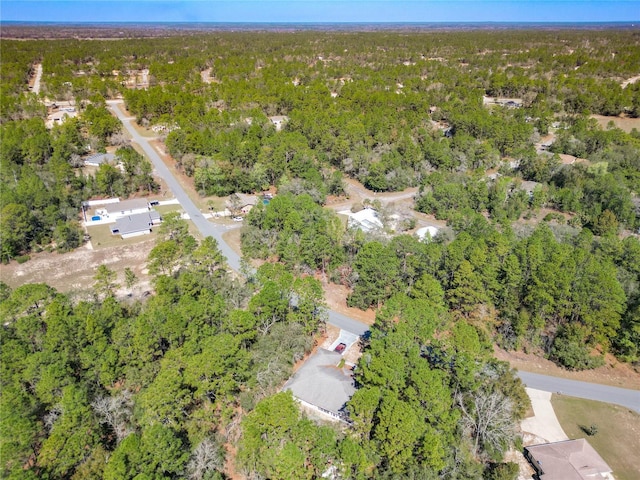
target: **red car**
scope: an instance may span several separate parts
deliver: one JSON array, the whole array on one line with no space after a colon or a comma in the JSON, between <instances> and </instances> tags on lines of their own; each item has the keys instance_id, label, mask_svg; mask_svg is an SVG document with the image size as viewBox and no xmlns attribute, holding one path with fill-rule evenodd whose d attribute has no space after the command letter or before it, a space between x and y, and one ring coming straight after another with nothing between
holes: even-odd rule
<instances>
[{"instance_id":1,"label":"red car","mask_svg":"<svg viewBox=\"0 0 640 480\"><path fill-rule=\"evenodd\" d=\"M346 348L346 344L344 343L339 343L334 350L336 352L342 354Z\"/></svg>"}]
</instances>

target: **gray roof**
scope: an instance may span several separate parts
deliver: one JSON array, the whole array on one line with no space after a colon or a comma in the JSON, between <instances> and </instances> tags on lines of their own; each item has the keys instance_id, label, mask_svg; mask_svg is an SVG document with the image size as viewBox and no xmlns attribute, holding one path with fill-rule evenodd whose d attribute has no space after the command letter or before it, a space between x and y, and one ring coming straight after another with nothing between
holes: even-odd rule
<instances>
[{"instance_id":1,"label":"gray roof","mask_svg":"<svg viewBox=\"0 0 640 480\"><path fill-rule=\"evenodd\" d=\"M525 455L536 469L541 480L592 480L610 478L605 475L612 471L610 467L585 439L578 439L525 447Z\"/></svg>"},{"instance_id":2,"label":"gray roof","mask_svg":"<svg viewBox=\"0 0 640 480\"><path fill-rule=\"evenodd\" d=\"M144 231L149 230L153 224L161 219L160 213L152 209L151 211L143 213L131 215L119 218L111 228L112 233L117 233L122 235Z\"/></svg>"},{"instance_id":3,"label":"gray roof","mask_svg":"<svg viewBox=\"0 0 640 480\"><path fill-rule=\"evenodd\" d=\"M336 367L342 358L341 354L319 348L285 384L284 390L291 390L294 396L314 406L339 414L340 410L355 392L355 384L350 370Z\"/></svg>"},{"instance_id":4,"label":"gray roof","mask_svg":"<svg viewBox=\"0 0 640 480\"><path fill-rule=\"evenodd\" d=\"M97 153L85 158L84 161L85 163L96 164L110 163L114 161L116 157L114 153Z\"/></svg>"},{"instance_id":5,"label":"gray roof","mask_svg":"<svg viewBox=\"0 0 640 480\"><path fill-rule=\"evenodd\" d=\"M104 208L108 213L115 213L126 212L131 210L135 210L144 208L148 208L148 200L144 198L136 198L105 205Z\"/></svg>"}]
</instances>

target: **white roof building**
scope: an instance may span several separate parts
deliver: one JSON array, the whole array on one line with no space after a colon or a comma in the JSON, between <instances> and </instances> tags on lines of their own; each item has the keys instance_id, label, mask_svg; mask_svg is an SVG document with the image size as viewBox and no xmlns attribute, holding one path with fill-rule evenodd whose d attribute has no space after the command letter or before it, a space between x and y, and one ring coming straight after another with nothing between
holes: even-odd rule
<instances>
[{"instance_id":1,"label":"white roof building","mask_svg":"<svg viewBox=\"0 0 640 480\"><path fill-rule=\"evenodd\" d=\"M115 154L111 153L97 153L84 158L84 164L88 166L99 166L104 163L113 163L116 158Z\"/></svg>"},{"instance_id":2,"label":"white roof building","mask_svg":"<svg viewBox=\"0 0 640 480\"><path fill-rule=\"evenodd\" d=\"M100 209L95 212L107 218L116 218L148 212L149 210L149 204L147 199L143 198L138 198L134 199L131 199L105 205Z\"/></svg>"},{"instance_id":3,"label":"white roof building","mask_svg":"<svg viewBox=\"0 0 640 480\"><path fill-rule=\"evenodd\" d=\"M356 213L348 212L341 212L349 215L348 226L358 228L364 232L368 232L383 228L383 224L379 218L378 212L370 208L366 208Z\"/></svg>"},{"instance_id":4,"label":"white roof building","mask_svg":"<svg viewBox=\"0 0 640 480\"><path fill-rule=\"evenodd\" d=\"M433 239L437 234L439 230L437 227L431 226L426 226L428 227L423 227L418 229L415 233L419 240L423 241L430 238Z\"/></svg>"}]
</instances>

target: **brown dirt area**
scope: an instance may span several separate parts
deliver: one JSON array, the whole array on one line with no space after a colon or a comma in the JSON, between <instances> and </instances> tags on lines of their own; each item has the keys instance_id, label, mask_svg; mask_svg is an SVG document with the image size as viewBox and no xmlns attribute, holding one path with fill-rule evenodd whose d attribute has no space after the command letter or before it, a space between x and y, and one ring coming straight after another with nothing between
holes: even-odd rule
<instances>
[{"instance_id":1,"label":"brown dirt area","mask_svg":"<svg viewBox=\"0 0 640 480\"><path fill-rule=\"evenodd\" d=\"M494 353L497 358L508 362L514 369L574 380L601 384L630 389L640 390L640 372L627 364L619 362L610 354L605 355L605 365L596 369L575 372L569 371L538 355L521 352L507 352L494 345Z\"/></svg>"},{"instance_id":2,"label":"brown dirt area","mask_svg":"<svg viewBox=\"0 0 640 480\"><path fill-rule=\"evenodd\" d=\"M346 299L349 293L349 289L343 285L339 285L327 282L323 282L323 289L325 293L325 298L328 308L355 319L368 325L372 325L375 320L375 310L371 309L365 311L355 308L347 307Z\"/></svg>"},{"instance_id":3,"label":"brown dirt area","mask_svg":"<svg viewBox=\"0 0 640 480\"><path fill-rule=\"evenodd\" d=\"M628 133L634 128L640 131L640 118L632 118L621 116L612 116L592 115L591 117L596 119L601 127L606 130L610 121L614 123L616 127Z\"/></svg>"},{"instance_id":4,"label":"brown dirt area","mask_svg":"<svg viewBox=\"0 0 640 480\"><path fill-rule=\"evenodd\" d=\"M31 255L31 260L22 264L15 262L0 267L0 279L13 288L28 283L46 283L61 292L72 292L85 293L90 291L94 282L93 277L98 266L104 264L117 273L119 284L124 285L124 269L129 266L140 280L133 289L135 297L150 288L150 278L146 269L146 260L149 253L155 244L155 237L150 239L146 236L135 238L136 242L98 249L91 249L86 245L71 252L62 254L43 252ZM119 294L126 295L130 292L122 290Z\"/></svg>"}]
</instances>

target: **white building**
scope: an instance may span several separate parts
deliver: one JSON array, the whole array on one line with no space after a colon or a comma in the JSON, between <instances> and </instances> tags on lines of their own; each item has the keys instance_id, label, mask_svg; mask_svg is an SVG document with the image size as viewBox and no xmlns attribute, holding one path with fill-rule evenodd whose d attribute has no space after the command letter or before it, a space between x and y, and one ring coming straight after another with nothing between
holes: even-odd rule
<instances>
[{"instance_id":1,"label":"white building","mask_svg":"<svg viewBox=\"0 0 640 480\"><path fill-rule=\"evenodd\" d=\"M349 217L348 222L348 226L357 228L365 232L370 232L378 229L382 229L384 225L380 219L377 211L370 208L366 208L358 212L354 213L348 211L339 213L346 213Z\"/></svg>"},{"instance_id":2,"label":"white building","mask_svg":"<svg viewBox=\"0 0 640 480\"><path fill-rule=\"evenodd\" d=\"M418 229L415 233L419 240L423 241L435 238L438 232L439 231L437 227L431 226L426 226L428 227L423 227Z\"/></svg>"}]
</instances>

